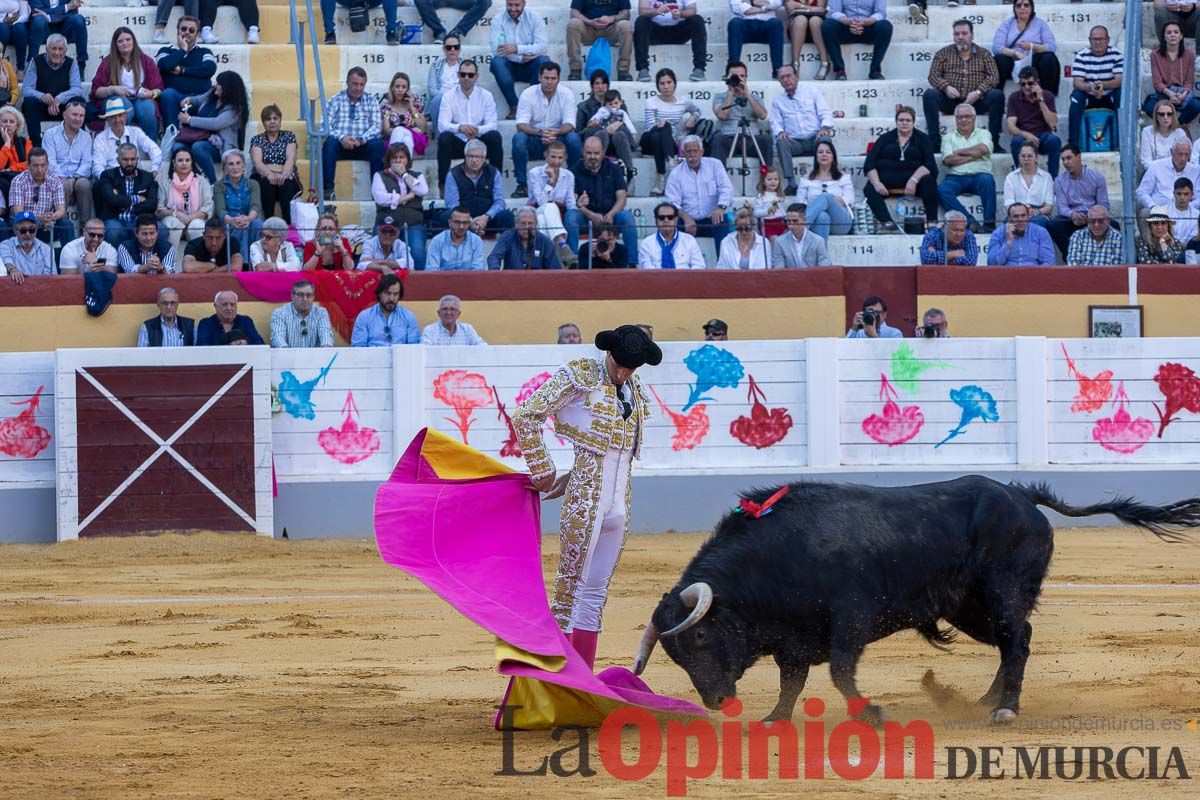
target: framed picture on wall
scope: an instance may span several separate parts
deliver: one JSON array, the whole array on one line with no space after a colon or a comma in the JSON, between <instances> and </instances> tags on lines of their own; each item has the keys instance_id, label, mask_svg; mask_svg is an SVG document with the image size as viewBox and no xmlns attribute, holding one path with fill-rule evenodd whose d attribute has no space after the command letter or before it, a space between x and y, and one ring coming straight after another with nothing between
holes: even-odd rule
<instances>
[{"instance_id":1,"label":"framed picture on wall","mask_svg":"<svg viewBox=\"0 0 1200 800\"><path fill-rule=\"evenodd\" d=\"M1088 334L1089 338L1139 338L1143 336L1144 326L1143 306L1111 306L1089 305L1089 313Z\"/></svg>"}]
</instances>

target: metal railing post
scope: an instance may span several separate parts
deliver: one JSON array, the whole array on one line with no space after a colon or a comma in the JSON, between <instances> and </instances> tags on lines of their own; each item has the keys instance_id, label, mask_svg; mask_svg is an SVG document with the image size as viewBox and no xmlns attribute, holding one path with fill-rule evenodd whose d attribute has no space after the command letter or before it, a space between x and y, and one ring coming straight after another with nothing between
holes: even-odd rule
<instances>
[{"instance_id":1,"label":"metal railing post","mask_svg":"<svg viewBox=\"0 0 1200 800\"><path fill-rule=\"evenodd\" d=\"M1122 240L1125 264L1134 264L1136 258L1137 212L1135 195L1137 168L1136 149L1139 138L1139 100L1141 53L1142 2L1127 2L1125 18L1125 68L1121 89L1121 108L1119 118L1120 159L1121 173L1124 178L1121 182L1124 214Z\"/></svg>"}]
</instances>

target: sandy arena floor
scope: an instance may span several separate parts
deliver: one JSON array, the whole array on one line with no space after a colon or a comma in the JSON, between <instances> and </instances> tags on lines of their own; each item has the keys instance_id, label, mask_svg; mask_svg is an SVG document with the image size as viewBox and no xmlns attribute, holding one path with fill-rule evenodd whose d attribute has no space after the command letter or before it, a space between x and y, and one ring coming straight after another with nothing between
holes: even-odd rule
<instances>
[{"instance_id":1,"label":"sandy arena floor","mask_svg":"<svg viewBox=\"0 0 1200 800\"><path fill-rule=\"evenodd\" d=\"M501 777L501 739L487 724L505 683L492 669L490 639L409 577L381 563L370 540L289 542L241 536L198 535L86 541L62 546L0 546L0 798L207 798L442 797L665 796L663 768L639 785L619 782L603 771L591 741L593 778ZM1180 746L1192 780L1095 782L872 779L864 783L706 780L689 784L691 797L778 796L804 791L843 795L947 797L1008 790L1025 796L1118 794L1129 797L1195 792L1200 765L1200 731L1185 724L1200 717L1200 545L1167 545L1140 531L1060 531L1049 586L1034 622L1033 652L1026 679L1022 721L1081 725L1093 720L1172 721L1173 731L947 730L947 722L983 719L978 708L938 709L921 687L922 674L932 668L940 682L973 697L984 692L998 664L996 652L963 639L949 654L937 653L915 635L900 634L869 649L858 682L901 720L928 719L936 727L938 776L944 775L945 746L1005 746L1010 750L1016 745ZM617 574L600 649L601 665L628 664L653 603L675 580L703 537L692 534L633 537ZM749 719L761 717L775 703L777 671L769 661L751 670L738 688ZM645 677L659 691L696 699L686 675L658 652ZM516 736L515 766L527 770L562 745L541 732ZM829 727L841 719L826 667L814 670L805 694L827 700ZM548 569L556 542L546 539Z\"/></svg>"}]
</instances>

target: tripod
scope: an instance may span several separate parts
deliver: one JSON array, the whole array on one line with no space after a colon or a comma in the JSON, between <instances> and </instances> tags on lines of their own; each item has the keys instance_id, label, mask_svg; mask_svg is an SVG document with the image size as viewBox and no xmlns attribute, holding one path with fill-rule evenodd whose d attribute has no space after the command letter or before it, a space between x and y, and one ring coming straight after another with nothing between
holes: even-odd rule
<instances>
[{"instance_id":1,"label":"tripod","mask_svg":"<svg viewBox=\"0 0 1200 800\"><path fill-rule=\"evenodd\" d=\"M738 126L728 152L736 156L739 142L741 146L741 164L736 173L741 176L742 186L741 196L747 196L745 183L746 177L752 172L747 164L748 159L747 140L752 144L761 165L766 163L757 139L751 122L743 117L738 122ZM756 193L758 187L755 186L750 194Z\"/></svg>"}]
</instances>

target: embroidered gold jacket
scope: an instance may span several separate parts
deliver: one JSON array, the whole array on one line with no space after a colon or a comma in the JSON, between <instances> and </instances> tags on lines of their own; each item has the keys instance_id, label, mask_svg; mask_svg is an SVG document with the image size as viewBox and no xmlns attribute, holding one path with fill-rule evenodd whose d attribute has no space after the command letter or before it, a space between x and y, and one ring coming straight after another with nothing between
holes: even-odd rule
<instances>
[{"instance_id":1,"label":"embroidered gold jacket","mask_svg":"<svg viewBox=\"0 0 1200 800\"><path fill-rule=\"evenodd\" d=\"M555 416L555 434L570 441L574 446L603 456L609 449L632 450L634 457L640 457L642 427L650 415L649 399L637 377L632 375L629 381L634 408L628 420L622 418L614 384L608 379L603 362L592 358L582 358L567 362L515 411L512 419L518 442L533 478L555 473L554 461L547 452L543 437L543 428L548 417Z\"/></svg>"}]
</instances>

